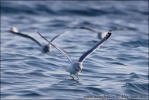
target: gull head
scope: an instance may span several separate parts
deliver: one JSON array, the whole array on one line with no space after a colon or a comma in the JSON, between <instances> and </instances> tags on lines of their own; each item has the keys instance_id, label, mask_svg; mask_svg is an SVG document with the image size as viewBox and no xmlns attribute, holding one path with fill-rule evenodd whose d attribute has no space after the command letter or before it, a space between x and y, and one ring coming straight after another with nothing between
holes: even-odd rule
<instances>
[{"instance_id":1,"label":"gull head","mask_svg":"<svg viewBox=\"0 0 149 100\"><path fill-rule=\"evenodd\" d=\"M43 52L46 53L50 53L51 51L51 45L49 44L45 45L43 47Z\"/></svg>"},{"instance_id":2,"label":"gull head","mask_svg":"<svg viewBox=\"0 0 149 100\"><path fill-rule=\"evenodd\" d=\"M16 27L12 26L14 27L11 27L10 31L13 32L18 33L19 31Z\"/></svg>"},{"instance_id":3,"label":"gull head","mask_svg":"<svg viewBox=\"0 0 149 100\"><path fill-rule=\"evenodd\" d=\"M81 62L74 62L72 65L72 69L71 74L77 74L82 71L82 69L83 67Z\"/></svg>"}]
</instances>

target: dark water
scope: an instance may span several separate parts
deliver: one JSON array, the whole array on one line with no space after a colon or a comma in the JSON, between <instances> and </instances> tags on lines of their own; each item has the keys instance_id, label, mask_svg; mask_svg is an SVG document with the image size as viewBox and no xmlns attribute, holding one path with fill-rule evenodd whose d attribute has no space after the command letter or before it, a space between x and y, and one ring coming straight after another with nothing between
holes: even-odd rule
<instances>
[{"instance_id":1,"label":"dark water","mask_svg":"<svg viewBox=\"0 0 149 100\"><path fill-rule=\"evenodd\" d=\"M148 6L148 1L129 1L125 2L119 1L87 1L85 2L79 1L7 1L2 1L1 4L1 98L6 99L56 99L82 99L91 97L102 99L102 98L115 100L120 98L123 99L140 99L147 100L149 88L148 81ZM53 48L51 54L45 54L40 51L35 43L29 40L4 32L12 26L16 26L20 31L32 36L42 42L47 43L34 31L34 27L50 40L54 36L67 30L73 27L80 26L78 25L83 25L91 27L99 31L105 31L114 28L119 28L123 27L128 28L131 30L119 31L115 31L105 44L84 61L83 66L83 71L79 75L80 81L76 82L69 77L69 74L62 69L70 65L66 58ZM97 34L83 30L77 30L64 35L54 41L54 43L65 50L70 55L72 59L77 60L81 55L84 52L93 46L98 41Z\"/></svg>"}]
</instances>

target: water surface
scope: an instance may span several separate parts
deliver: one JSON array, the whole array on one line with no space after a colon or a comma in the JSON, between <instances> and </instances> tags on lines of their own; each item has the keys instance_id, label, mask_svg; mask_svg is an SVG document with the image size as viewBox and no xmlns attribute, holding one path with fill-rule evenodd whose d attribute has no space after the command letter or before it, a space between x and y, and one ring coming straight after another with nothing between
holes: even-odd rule
<instances>
[{"instance_id":1,"label":"water surface","mask_svg":"<svg viewBox=\"0 0 149 100\"><path fill-rule=\"evenodd\" d=\"M87 2L79 1L6 1L2 1L1 4L1 98L6 99L66 99L101 98L113 99L115 100L120 98L125 99L136 99L140 98L144 100L147 100L148 90L149 92L148 77L148 8L147 1L129 1L125 2L119 1L85 1ZM95 52L86 59L83 64L83 71L79 75L79 82L73 80L69 77L69 73L65 72L63 69L70 66L69 61L55 49L53 47L51 54L46 54L42 53L34 42L5 32L7 30L12 26L16 26L20 31L31 36L32 36L43 43L47 43L34 31L34 27L50 40L56 35L72 28L81 25L89 26L101 32L109 30L113 28L119 28L123 27L128 28L131 30L119 31L115 31L112 35L100 49ZM54 41L55 44L66 51L72 59L77 60L86 51L99 41L97 34L83 30L76 30L68 34L63 35Z\"/></svg>"}]
</instances>

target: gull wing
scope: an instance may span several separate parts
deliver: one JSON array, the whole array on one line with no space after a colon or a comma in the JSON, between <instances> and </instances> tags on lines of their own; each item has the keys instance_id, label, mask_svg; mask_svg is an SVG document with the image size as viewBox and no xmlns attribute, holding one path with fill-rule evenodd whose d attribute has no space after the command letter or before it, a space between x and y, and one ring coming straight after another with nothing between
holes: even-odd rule
<instances>
[{"instance_id":1,"label":"gull wing","mask_svg":"<svg viewBox=\"0 0 149 100\"><path fill-rule=\"evenodd\" d=\"M64 32L59 34L53 38L52 38L50 42L52 42L58 37L63 34L65 34L77 29L82 28L80 26L78 27L76 27L68 31L66 31Z\"/></svg>"},{"instance_id":2,"label":"gull wing","mask_svg":"<svg viewBox=\"0 0 149 100\"><path fill-rule=\"evenodd\" d=\"M81 26L80 29L85 29L93 32L98 33L97 31L89 27L83 26Z\"/></svg>"},{"instance_id":3,"label":"gull wing","mask_svg":"<svg viewBox=\"0 0 149 100\"><path fill-rule=\"evenodd\" d=\"M104 38L95 45L89 50L82 55L79 59L78 62L83 62L87 57L88 56L97 49L110 37L112 33L109 32Z\"/></svg>"},{"instance_id":4,"label":"gull wing","mask_svg":"<svg viewBox=\"0 0 149 100\"><path fill-rule=\"evenodd\" d=\"M130 30L127 28L113 28L115 29L111 29L111 31L115 31L122 30Z\"/></svg>"},{"instance_id":5,"label":"gull wing","mask_svg":"<svg viewBox=\"0 0 149 100\"><path fill-rule=\"evenodd\" d=\"M50 44L63 54L72 64L72 59L61 49L49 41L43 36L38 32L37 33Z\"/></svg>"},{"instance_id":6,"label":"gull wing","mask_svg":"<svg viewBox=\"0 0 149 100\"><path fill-rule=\"evenodd\" d=\"M91 32L100 33L102 34L104 32L99 32L95 30L92 28L85 26L81 26L80 29L85 29L91 31ZM110 32L114 31L123 30L130 30L127 28L114 28L110 30Z\"/></svg>"},{"instance_id":7,"label":"gull wing","mask_svg":"<svg viewBox=\"0 0 149 100\"><path fill-rule=\"evenodd\" d=\"M30 36L19 32L15 32L10 30L11 31L7 31L13 34L15 34L19 36L27 38L32 40L40 46L42 46L40 42L37 41L37 40Z\"/></svg>"},{"instance_id":8,"label":"gull wing","mask_svg":"<svg viewBox=\"0 0 149 100\"><path fill-rule=\"evenodd\" d=\"M85 29L93 32L98 33L98 32L91 28L84 26L79 26L72 29L73 30L66 31L62 33L59 34L52 39L51 40L50 42L53 42L54 40L55 39L60 36L60 35L65 34L77 29Z\"/></svg>"},{"instance_id":9,"label":"gull wing","mask_svg":"<svg viewBox=\"0 0 149 100\"><path fill-rule=\"evenodd\" d=\"M69 33L70 32L74 30L73 28L73 30L64 32L59 34L53 38L52 38L50 42L52 42L58 37L63 34Z\"/></svg>"}]
</instances>

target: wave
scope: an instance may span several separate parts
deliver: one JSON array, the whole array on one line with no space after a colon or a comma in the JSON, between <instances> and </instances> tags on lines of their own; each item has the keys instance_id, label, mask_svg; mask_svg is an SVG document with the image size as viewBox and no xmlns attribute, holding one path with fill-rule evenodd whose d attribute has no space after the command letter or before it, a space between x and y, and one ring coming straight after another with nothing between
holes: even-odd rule
<instances>
[{"instance_id":1,"label":"wave","mask_svg":"<svg viewBox=\"0 0 149 100\"><path fill-rule=\"evenodd\" d=\"M130 15L128 14L133 13L135 14L137 11L137 13L145 15L149 13L146 11L138 10L132 8L134 7L129 7L132 9L125 9L128 7L115 7L115 5L118 5L122 3L116 2L111 2L109 3L113 6L108 6L100 7L99 5L103 4L105 2L97 2L97 4L94 2L83 2L79 1L67 2L51 2L53 1L41 2L29 1L29 3L24 1L17 2L13 1L12 1L3 2L5 1L1 2L1 13L4 14L23 14L40 15L52 15L50 16L57 15L68 15L91 16L98 16L114 14L122 16ZM93 6L87 6L89 5L95 5Z\"/></svg>"}]
</instances>

